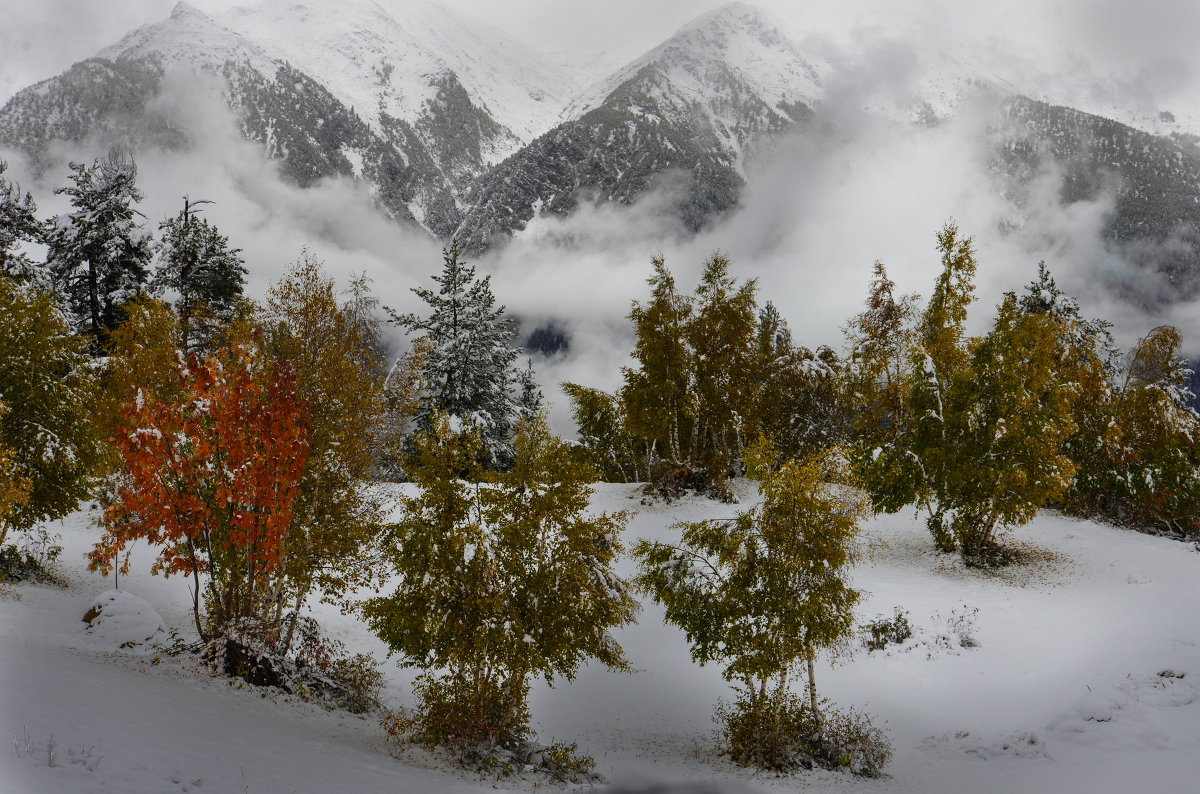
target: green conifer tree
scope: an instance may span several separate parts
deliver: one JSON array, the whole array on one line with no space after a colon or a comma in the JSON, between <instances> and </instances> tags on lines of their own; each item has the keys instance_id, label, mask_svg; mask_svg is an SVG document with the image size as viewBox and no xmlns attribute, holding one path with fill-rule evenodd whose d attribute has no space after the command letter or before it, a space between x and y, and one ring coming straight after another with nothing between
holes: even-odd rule
<instances>
[{"instance_id":1,"label":"green conifer tree","mask_svg":"<svg viewBox=\"0 0 1200 794\"><path fill-rule=\"evenodd\" d=\"M70 197L73 211L56 219L48 236L48 265L56 287L65 298L76 330L89 335L93 352L102 351L106 334L121 323L121 305L144 287L152 254L151 240L138 221L140 213L132 206L144 197L136 185L137 169L132 157L115 149L103 160L96 159L91 166L81 163L70 163L72 184L57 191Z\"/></svg>"},{"instance_id":2,"label":"green conifer tree","mask_svg":"<svg viewBox=\"0 0 1200 794\"><path fill-rule=\"evenodd\" d=\"M0 275L22 281L38 280L41 274L25 254L17 249L20 244L28 242L37 243L43 241L46 229L36 216L37 206L29 192L22 193L21 187L4 176L8 163L0 159Z\"/></svg>"},{"instance_id":3,"label":"green conifer tree","mask_svg":"<svg viewBox=\"0 0 1200 794\"><path fill-rule=\"evenodd\" d=\"M505 306L497 306L490 285L490 275L477 279L475 267L461 260L461 249L456 241L443 251L443 272L432 277L438 285L437 291L418 287L412 290L431 308L428 316L391 313L393 321L411 333L419 333L425 344L424 381L428 391L422 398L417 417L417 427L428 431L433 413L440 411L467 425L479 428L483 442L483 453L490 468L502 469L511 463L510 435L517 419L518 375L514 365L519 353L513 346L514 332L511 321L504 316Z\"/></svg>"},{"instance_id":4,"label":"green conifer tree","mask_svg":"<svg viewBox=\"0 0 1200 794\"><path fill-rule=\"evenodd\" d=\"M186 352L210 352L215 347L213 338L219 327L229 326L242 295L246 270L239 249L230 247L227 238L206 220L197 218L199 204L212 203L205 201L193 202L184 196L184 206L179 215L160 223L161 240L158 247L159 263L152 284L158 291L169 290L179 295L174 307L179 315L180 347Z\"/></svg>"}]
</instances>

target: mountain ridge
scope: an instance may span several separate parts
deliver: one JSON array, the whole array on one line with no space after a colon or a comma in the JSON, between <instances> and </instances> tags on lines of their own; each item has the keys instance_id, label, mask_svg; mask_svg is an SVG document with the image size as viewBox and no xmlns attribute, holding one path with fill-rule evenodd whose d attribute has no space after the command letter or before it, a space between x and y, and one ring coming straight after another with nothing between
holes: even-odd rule
<instances>
[{"instance_id":1,"label":"mountain ridge","mask_svg":"<svg viewBox=\"0 0 1200 794\"><path fill-rule=\"evenodd\" d=\"M240 133L282 164L282 174L303 187L333 176L362 181L385 212L444 241L456 236L472 254L505 245L539 216L565 217L588 203L631 204L665 185L682 228L696 233L739 205L750 161L768 157L783 135L829 135L834 87L845 68L804 52L767 14L738 1L700 16L601 81L581 89L509 40L474 30L430 0L409 0L403 20L375 0L350 0L333 11L302 0L268 0L250 9L234 9L214 19L181 1L167 19L139 28L58 76L24 89L0 109L0 145L20 149L37 163L52 141L112 140L133 145L186 149L191 131L154 101L168 76L199 72L217 80ZM941 71L919 73L894 96L867 82L860 108L895 125L936 126L954 115L971 91L989 91L1012 100L989 124L994 188L1018 204L1031 175L1053 166L1063 171L1062 201L1094 200L1101 190L1115 191L1115 210L1104 234L1114 254L1160 272L1186 296L1200 291L1200 150L1188 136L1160 136L1101 117L1023 97L1013 88L947 56L931 60Z\"/></svg>"}]
</instances>

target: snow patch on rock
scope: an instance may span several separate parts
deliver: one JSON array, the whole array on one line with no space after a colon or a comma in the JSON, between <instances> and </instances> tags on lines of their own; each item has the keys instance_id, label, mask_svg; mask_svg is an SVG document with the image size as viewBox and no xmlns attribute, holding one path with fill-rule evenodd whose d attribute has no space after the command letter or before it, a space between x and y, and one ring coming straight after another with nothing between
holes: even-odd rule
<instances>
[{"instance_id":1,"label":"snow patch on rock","mask_svg":"<svg viewBox=\"0 0 1200 794\"><path fill-rule=\"evenodd\" d=\"M83 629L88 638L88 645L99 650L130 649L145 646L165 634L164 621L151 604L144 599L127 591L107 589L94 597L82 617Z\"/></svg>"}]
</instances>

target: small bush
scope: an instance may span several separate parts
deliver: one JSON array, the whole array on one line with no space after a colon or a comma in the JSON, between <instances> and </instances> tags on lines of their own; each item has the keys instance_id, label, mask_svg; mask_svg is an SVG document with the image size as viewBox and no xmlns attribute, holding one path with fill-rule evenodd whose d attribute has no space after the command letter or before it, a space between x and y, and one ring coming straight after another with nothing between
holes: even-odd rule
<instances>
[{"instance_id":1,"label":"small bush","mask_svg":"<svg viewBox=\"0 0 1200 794\"><path fill-rule=\"evenodd\" d=\"M275 687L308 700L314 700L329 708L339 708L355 713L367 713L377 708L384 678L370 654L347 655L343 643L328 636L313 618L302 617L297 620L292 646L286 649L279 626L264 624L252 619L241 619L219 628L203 650L204 655L217 671L232 678L240 678L253 685Z\"/></svg>"},{"instance_id":2,"label":"small bush","mask_svg":"<svg viewBox=\"0 0 1200 794\"><path fill-rule=\"evenodd\" d=\"M466 723L461 703L452 708L445 702L432 710L441 719L439 723L430 723L428 702L422 702L428 712L424 715L408 710L388 714L380 723L390 742L398 744L414 741L431 748L443 747L451 751L457 763L498 779L519 773L542 774L558 783L579 784L603 782L603 778L595 772L595 758L579 753L577 743L556 743L543 747L526 727L511 733L503 738L485 737L481 740L466 737L460 728ZM449 694L446 680L418 681L418 694L422 699ZM450 735L450 729L457 729L457 735Z\"/></svg>"},{"instance_id":3,"label":"small bush","mask_svg":"<svg viewBox=\"0 0 1200 794\"><path fill-rule=\"evenodd\" d=\"M529 738L529 714L526 706L528 685L525 681L495 682L485 691L477 691L465 677L422 675L413 688L418 700L420 717L413 721L411 735L417 742L430 746L446 746L456 752L465 764L481 762L496 748L516 749Z\"/></svg>"},{"instance_id":4,"label":"small bush","mask_svg":"<svg viewBox=\"0 0 1200 794\"><path fill-rule=\"evenodd\" d=\"M979 643L973 636L975 621L980 610L963 605L961 613L958 609L952 609L949 616L944 618L939 614L935 614L934 618L935 622L944 622L945 630L938 632L936 641L946 647L951 648L955 647L968 648L978 647Z\"/></svg>"},{"instance_id":5,"label":"small bush","mask_svg":"<svg viewBox=\"0 0 1200 794\"><path fill-rule=\"evenodd\" d=\"M669 503L684 496L690 491L697 493L709 492L717 488L708 469L689 462L673 463L662 461L655 466L651 475L651 482L646 488L648 495L655 495Z\"/></svg>"},{"instance_id":6,"label":"small bush","mask_svg":"<svg viewBox=\"0 0 1200 794\"><path fill-rule=\"evenodd\" d=\"M805 699L785 690L762 696L742 692L732 704L720 703L714 719L721 725L727 744L727 752L736 763L779 772L818 767L831 770L845 768L857 775L877 778L892 755L892 747L884 731L873 725L870 716L853 711L842 712L825 705L815 713Z\"/></svg>"},{"instance_id":7,"label":"small bush","mask_svg":"<svg viewBox=\"0 0 1200 794\"><path fill-rule=\"evenodd\" d=\"M881 616L863 625L863 642L869 652L883 650L890 644L901 644L913 636L912 627L909 620L909 613L898 606L894 608L892 620Z\"/></svg>"},{"instance_id":8,"label":"small bush","mask_svg":"<svg viewBox=\"0 0 1200 794\"><path fill-rule=\"evenodd\" d=\"M988 570L998 569L1022 563L1022 557L1017 549L1007 547L995 541L991 541L983 546L978 552L968 554L965 548L962 554L963 562L967 567Z\"/></svg>"},{"instance_id":9,"label":"small bush","mask_svg":"<svg viewBox=\"0 0 1200 794\"><path fill-rule=\"evenodd\" d=\"M50 534L42 526L20 531L18 544L0 547L0 581L29 581L47 583L59 583L53 571L57 561L63 550L59 544L60 536Z\"/></svg>"}]
</instances>

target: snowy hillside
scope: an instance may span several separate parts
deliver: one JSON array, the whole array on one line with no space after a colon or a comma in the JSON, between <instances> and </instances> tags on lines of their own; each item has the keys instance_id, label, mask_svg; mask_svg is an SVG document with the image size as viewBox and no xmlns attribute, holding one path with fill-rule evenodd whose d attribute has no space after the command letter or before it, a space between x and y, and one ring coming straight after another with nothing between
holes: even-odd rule
<instances>
[{"instance_id":1,"label":"snowy hillside","mask_svg":"<svg viewBox=\"0 0 1200 794\"><path fill-rule=\"evenodd\" d=\"M117 143L142 151L197 154L214 129L254 142L287 181L307 189L343 179L394 220L444 243L455 237L473 257L517 239L552 239L535 230L595 207L623 208L644 202L659 226L643 248L695 237L748 206L746 197L792 167L796 184L813 170L796 162L847 163L850 172L911 142L945 151L938 176L963 180L935 212L944 218L984 193L994 206L979 227L1017 235L1030 260L1066 251L1085 259L1107 290L1129 304L1165 306L1200 292L1200 139L1184 133L1190 121L1146 106L1115 108L1102 90L1086 93L1075 70L1059 86L1018 59L1004 65L992 45L893 40L920 22L920 14L892 7L863 39L846 43L786 28L750 4L735 2L707 12L607 77L581 89L578 75L556 67L504 35L462 19L433 0L319 2L315 0L262 0L210 17L181 2L166 20L143 27L56 77L25 89L0 108L0 148L25 155L37 176ZM1103 216L1078 228L1033 229L1048 201L1071 216ZM1039 104L1040 97L1078 101L1079 107ZM209 77L206 89L191 80L196 72ZM885 173L883 162L862 171ZM243 193L238 174L229 189Z\"/></svg>"},{"instance_id":2,"label":"snowy hillside","mask_svg":"<svg viewBox=\"0 0 1200 794\"><path fill-rule=\"evenodd\" d=\"M712 705L729 692L716 669L693 665L682 633L662 624L660 608L645 605L638 624L617 633L636 671L630 676L587 666L575 683L536 688L531 703L535 728L543 740L576 740L614 784L691 781L705 791L818 790L875 792L1191 791L1200 766L1200 620L1191 605L1200 569L1200 555L1184 544L1047 514L1014 535L1036 561L992 575L964 569L955 557L936 555L923 525L904 515L873 520L866 531L887 545L855 571L855 584L869 593L860 618L907 609L915 631L911 640L870 654L860 647L848 662L816 668L822 695L885 719L896 750L889 778L872 782L837 773L809 772L778 778L737 769L714 751ZM26 583L0 593L0 726L13 745L0 755L0 790L17 792L186 791L311 792L484 791L493 781L465 777L422 751L390 749L375 721L212 679L188 656L168 656L143 643L122 649L121 643L154 635L158 620L192 637L186 581L148 576L151 554L140 548L115 600L108 626L90 629L80 618L113 584L85 571L82 555L97 535L82 512L50 528L63 535L65 589ZM730 506L694 498L639 507L634 486L601 485L592 505L597 509L636 509L626 537L672 538L677 520L727 516ZM317 617L354 650L384 651L361 623L322 606ZM385 662L389 704L411 705L411 674ZM510 778L501 788L534 785Z\"/></svg>"},{"instance_id":3,"label":"snowy hillside","mask_svg":"<svg viewBox=\"0 0 1200 794\"><path fill-rule=\"evenodd\" d=\"M472 189L472 206L457 234L470 250L484 250L523 230L539 214L566 216L585 201L631 203L675 176L676 212L685 227L694 231L736 205L744 181L746 161L760 149L810 115L821 88L818 71L761 11L735 2L696 19L659 46L584 93L567 110L568 119L489 173Z\"/></svg>"},{"instance_id":4,"label":"snowy hillside","mask_svg":"<svg viewBox=\"0 0 1200 794\"><path fill-rule=\"evenodd\" d=\"M636 107L640 114L665 123L692 124L707 122L723 136L726 145L735 148L743 142L748 124L769 125L767 118L751 119L750 114L774 113L781 122L790 120L796 104L812 106L821 97L821 72L828 68L805 57L770 18L752 6L736 1L691 21L669 39L579 96L566 112L574 120L601 104L620 101L620 93L640 88L647 102Z\"/></svg>"},{"instance_id":5,"label":"snowy hillside","mask_svg":"<svg viewBox=\"0 0 1200 794\"><path fill-rule=\"evenodd\" d=\"M408 0L400 4L366 0L348 0L334 4L296 0L269 0L233 9L217 21L277 54L295 67L316 79L376 128L382 128L385 114L415 124L439 101L439 83L452 74L473 103L503 127L506 133L492 140L484 162L494 163L555 124L572 88L565 76L526 48L495 30L478 29L432 0Z\"/></svg>"}]
</instances>

